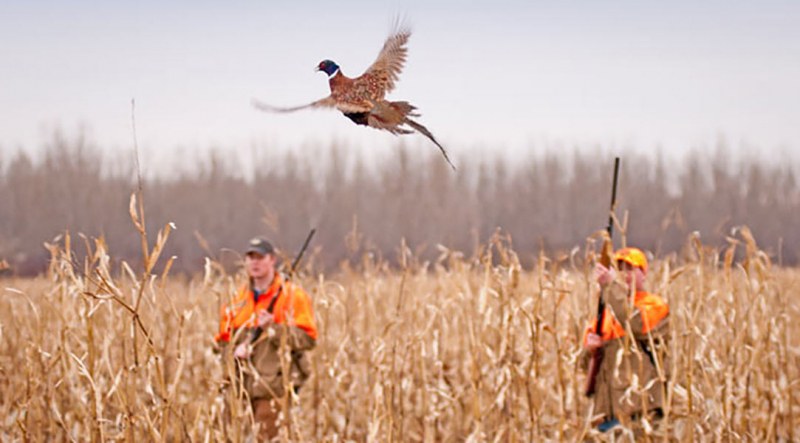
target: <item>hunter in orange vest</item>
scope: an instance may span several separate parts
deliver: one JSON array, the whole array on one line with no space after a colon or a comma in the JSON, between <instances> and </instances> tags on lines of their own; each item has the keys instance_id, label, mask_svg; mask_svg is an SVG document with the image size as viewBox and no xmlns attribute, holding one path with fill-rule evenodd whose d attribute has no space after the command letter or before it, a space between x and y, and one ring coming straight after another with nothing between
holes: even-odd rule
<instances>
[{"instance_id":1,"label":"hunter in orange vest","mask_svg":"<svg viewBox=\"0 0 800 443\"><path fill-rule=\"evenodd\" d=\"M663 414L662 408L668 370L664 345L667 338L669 307L661 297L645 291L645 281L648 265L645 254L637 248L625 248L616 252L614 257L618 265L619 273L598 263L595 269L595 278L604 290L607 304L600 335L595 333L597 320L593 319L587 326L583 338L584 354L587 358L596 348L603 347L605 356L598 372L594 397L594 416L599 424L598 429L605 432L621 422L628 423L643 416L643 411L651 420L660 418ZM632 339L625 339L629 330L632 335ZM637 386L632 386L635 379Z\"/></svg>"},{"instance_id":2,"label":"hunter in orange vest","mask_svg":"<svg viewBox=\"0 0 800 443\"><path fill-rule=\"evenodd\" d=\"M263 291L254 290L250 285L242 287L230 306L223 306L221 313L219 331L215 338L216 342L229 342L234 332L242 328L252 328L258 325L259 314L272 312L272 324L285 324L287 316L292 318L290 324L304 331L311 339L316 340L318 334L313 315L310 299L303 289L290 283L285 283L280 275L276 274L268 288Z\"/></svg>"},{"instance_id":3,"label":"hunter in orange vest","mask_svg":"<svg viewBox=\"0 0 800 443\"><path fill-rule=\"evenodd\" d=\"M278 431L279 401L286 393L280 354L282 337L286 335L286 342L290 350L289 379L292 389L296 392L309 376L309 364L304 352L314 348L318 334L310 297L301 287L283 279L275 268L277 260L273 246L266 239L256 238L251 240L245 252L245 266L250 282L240 290L231 303L221 308L219 331L215 338L218 343L233 343L233 356L241 362L244 386L250 398L254 418L260 426L259 439L266 441L276 436Z\"/></svg>"}]
</instances>

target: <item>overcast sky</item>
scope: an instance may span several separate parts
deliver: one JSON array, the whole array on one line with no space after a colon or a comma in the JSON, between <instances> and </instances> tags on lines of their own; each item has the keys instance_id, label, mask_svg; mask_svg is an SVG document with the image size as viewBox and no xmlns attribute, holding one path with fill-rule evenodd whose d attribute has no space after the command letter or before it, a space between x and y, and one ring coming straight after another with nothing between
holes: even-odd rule
<instances>
[{"instance_id":1,"label":"overcast sky","mask_svg":"<svg viewBox=\"0 0 800 443\"><path fill-rule=\"evenodd\" d=\"M216 146L236 156L253 149L300 149L306 144L336 140L368 150L392 150L397 137L355 125L334 111L310 111L288 115L260 114L249 105L252 97L278 105L302 104L329 94L326 77L313 69L321 59L333 59L349 77L358 75L376 58L396 14L404 14L413 30L408 61L397 88L388 98L413 102L422 112L421 120L452 153L455 160L492 149L515 155L550 144L621 147L650 152L657 148L674 152L713 145L721 135L735 148L756 147L758 153L782 155L800 149L800 1L669 1L574 1L570 2L418 0L380 1L343 0L323 2L281 1L9 1L0 4L0 155L21 148L35 153L56 128L73 135L83 126L92 141L108 150L131 149L131 99L135 97L138 141L148 160L177 158L189 151ZM415 134L408 149L436 149Z\"/></svg>"}]
</instances>

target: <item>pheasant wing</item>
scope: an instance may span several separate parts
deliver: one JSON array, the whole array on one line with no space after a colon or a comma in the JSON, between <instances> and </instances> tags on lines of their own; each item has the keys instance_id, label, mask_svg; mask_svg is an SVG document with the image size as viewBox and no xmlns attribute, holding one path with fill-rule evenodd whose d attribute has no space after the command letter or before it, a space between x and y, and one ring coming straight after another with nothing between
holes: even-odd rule
<instances>
[{"instance_id":1,"label":"pheasant wing","mask_svg":"<svg viewBox=\"0 0 800 443\"><path fill-rule=\"evenodd\" d=\"M308 104L291 107L281 107L275 106L253 99L251 103L255 108L265 112L282 113L288 113L306 109L334 108L344 113L368 112L372 106L369 101L359 100L355 98L348 97L338 100L330 96Z\"/></svg>"},{"instance_id":2,"label":"pheasant wing","mask_svg":"<svg viewBox=\"0 0 800 443\"><path fill-rule=\"evenodd\" d=\"M262 111L268 112L287 113L305 109L324 108L334 108L338 106L336 102L331 96L303 105L291 107L279 107L267 104L254 98L251 102L254 107Z\"/></svg>"},{"instance_id":3,"label":"pheasant wing","mask_svg":"<svg viewBox=\"0 0 800 443\"><path fill-rule=\"evenodd\" d=\"M411 33L409 29L403 26L398 26L385 41L384 45L377 58L369 68L363 74L354 81L368 88L372 99L382 99L386 93L393 90L406 61L407 53L407 43L410 37Z\"/></svg>"}]
</instances>

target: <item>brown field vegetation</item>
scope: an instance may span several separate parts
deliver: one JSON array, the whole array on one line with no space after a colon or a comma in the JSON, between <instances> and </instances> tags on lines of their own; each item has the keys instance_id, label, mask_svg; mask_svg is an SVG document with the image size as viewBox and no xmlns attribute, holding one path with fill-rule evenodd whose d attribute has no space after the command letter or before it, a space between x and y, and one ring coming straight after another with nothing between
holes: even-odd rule
<instances>
[{"instance_id":1,"label":"brown field vegetation","mask_svg":"<svg viewBox=\"0 0 800 443\"><path fill-rule=\"evenodd\" d=\"M594 243L565 256L539 256L533 267L523 268L507 236L495 234L471 256L441 247L433 260L422 260L401 244L394 265L372 254L333 273L303 273L297 278L313 297L321 334L316 349L311 352L313 371L282 431L284 438L295 441L574 441L597 436L589 427L589 404L582 393L584 376L579 364L581 332L593 309L595 289L589 278ZM48 275L34 279L6 278L1 280L0 313L0 438L7 440L244 441L253 429L243 402L226 382L229 378L211 344L220 303L230 296L242 277L209 260L203 275L193 279L169 276L169 265L154 273L170 229L166 225L155 242L148 242L141 228L142 271L112 260L104 241L65 236L49 247L52 257ZM671 372L665 421L641 438L656 440L699 441L790 441L800 438L800 303L796 295L800 271L774 266L746 228L740 228L725 250L715 250L691 236L682 252L655 258L648 283L671 304ZM75 259L74 249L88 249L87 260Z\"/></svg>"}]
</instances>

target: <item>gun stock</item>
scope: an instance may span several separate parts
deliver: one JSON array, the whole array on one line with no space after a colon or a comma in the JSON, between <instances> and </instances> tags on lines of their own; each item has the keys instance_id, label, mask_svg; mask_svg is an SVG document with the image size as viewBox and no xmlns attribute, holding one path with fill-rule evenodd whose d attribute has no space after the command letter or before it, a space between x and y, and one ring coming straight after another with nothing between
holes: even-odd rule
<instances>
[{"instance_id":1,"label":"gun stock","mask_svg":"<svg viewBox=\"0 0 800 443\"><path fill-rule=\"evenodd\" d=\"M600 259L600 263L606 267L612 266L613 248L613 242L612 238L613 230L613 213L615 208L619 166L620 161L619 157L615 157L611 200L608 224L606 230L608 234L604 238ZM603 348L601 347L593 351L586 383L585 392L586 396L592 396L596 390L596 382L604 356ZM604 321L605 311L604 290L600 290L596 320L595 334L602 336L602 326Z\"/></svg>"}]
</instances>

